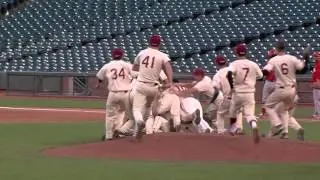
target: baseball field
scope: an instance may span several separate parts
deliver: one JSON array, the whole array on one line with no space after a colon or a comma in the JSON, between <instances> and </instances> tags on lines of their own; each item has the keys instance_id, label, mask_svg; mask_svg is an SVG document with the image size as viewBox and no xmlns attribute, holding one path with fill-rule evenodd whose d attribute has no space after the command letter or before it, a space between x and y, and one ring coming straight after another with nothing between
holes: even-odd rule
<instances>
[{"instance_id":1,"label":"baseball field","mask_svg":"<svg viewBox=\"0 0 320 180\"><path fill-rule=\"evenodd\" d=\"M262 180L279 179L283 180L306 179L320 179L320 142L320 122L309 120L313 110L311 106L300 106L296 112L296 116L301 120L306 132L306 142L299 142L295 140L295 131L290 133L291 140L263 139L259 145L253 145L250 137L226 137L210 135L175 134L147 136L139 143L130 138L109 142L99 142L103 131L104 107L104 100L65 99L2 96L0 102L0 180L68 180L72 179L81 180L93 179L98 180L148 179L157 180L186 180L233 179ZM268 121L260 121L261 131L266 131L269 126Z\"/></svg>"}]
</instances>

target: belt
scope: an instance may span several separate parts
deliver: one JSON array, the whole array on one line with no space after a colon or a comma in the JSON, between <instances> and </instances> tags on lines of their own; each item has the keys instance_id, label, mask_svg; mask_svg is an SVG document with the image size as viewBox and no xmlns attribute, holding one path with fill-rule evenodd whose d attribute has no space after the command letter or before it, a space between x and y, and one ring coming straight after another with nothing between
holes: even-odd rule
<instances>
[{"instance_id":1,"label":"belt","mask_svg":"<svg viewBox=\"0 0 320 180\"><path fill-rule=\"evenodd\" d=\"M116 93L127 93L129 91L127 90L123 91L111 91L109 92Z\"/></svg>"},{"instance_id":2,"label":"belt","mask_svg":"<svg viewBox=\"0 0 320 180\"><path fill-rule=\"evenodd\" d=\"M155 86L159 85L159 83L151 82L137 81L145 84L150 84Z\"/></svg>"},{"instance_id":3,"label":"belt","mask_svg":"<svg viewBox=\"0 0 320 180\"><path fill-rule=\"evenodd\" d=\"M280 86L279 88L283 89L287 87L289 87L294 88L295 86L296 85L292 85L290 86Z\"/></svg>"},{"instance_id":4,"label":"belt","mask_svg":"<svg viewBox=\"0 0 320 180\"><path fill-rule=\"evenodd\" d=\"M215 91L211 100L210 103L214 103L214 102L217 98L219 94L219 89L215 87L214 86L214 91Z\"/></svg>"}]
</instances>

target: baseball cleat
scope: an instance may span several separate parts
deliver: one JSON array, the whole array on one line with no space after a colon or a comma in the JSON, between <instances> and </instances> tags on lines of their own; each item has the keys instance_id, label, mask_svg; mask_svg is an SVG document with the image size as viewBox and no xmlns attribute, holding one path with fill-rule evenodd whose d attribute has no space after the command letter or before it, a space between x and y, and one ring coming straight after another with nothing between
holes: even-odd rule
<instances>
[{"instance_id":1,"label":"baseball cleat","mask_svg":"<svg viewBox=\"0 0 320 180\"><path fill-rule=\"evenodd\" d=\"M272 128L272 136L276 136L280 134L284 131L284 127L282 125L278 125L278 126Z\"/></svg>"},{"instance_id":2,"label":"baseball cleat","mask_svg":"<svg viewBox=\"0 0 320 180\"><path fill-rule=\"evenodd\" d=\"M245 131L244 133L243 129L239 128L237 128L235 132L235 135L245 135Z\"/></svg>"},{"instance_id":3,"label":"baseball cleat","mask_svg":"<svg viewBox=\"0 0 320 180\"><path fill-rule=\"evenodd\" d=\"M194 122L196 125L199 125L201 121L200 112L200 110L198 109L193 113L195 113L195 117Z\"/></svg>"},{"instance_id":4,"label":"baseball cleat","mask_svg":"<svg viewBox=\"0 0 320 180\"><path fill-rule=\"evenodd\" d=\"M260 142L260 138L258 128L252 128L252 132L254 143L257 144Z\"/></svg>"},{"instance_id":5,"label":"baseball cleat","mask_svg":"<svg viewBox=\"0 0 320 180\"><path fill-rule=\"evenodd\" d=\"M302 128L298 130L297 135L297 139L301 141L304 141L304 129Z\"/></svg>"},{"instance_id":6,"label":"baseball cleat","mask_svg":"<svg viewBox=\"0 0 320 180\"><path fill-rule=\"evenodd\" d=\"M280 139L289 139L288 133L283 133L280 135Z\"/></svg>"},{"instance_id":7,"label":"baseball cleat","mask_svg":"<svg viewBox=\"0 0 320 180\"><path fill-rule=\"evenodd\" d=\"M137 140L141 140L143 135L143 129L145 126L146 125L142 122L138 122L140 123L137 123L137 131L135 135L135 137Z\"/></svg>"}]
</instances>

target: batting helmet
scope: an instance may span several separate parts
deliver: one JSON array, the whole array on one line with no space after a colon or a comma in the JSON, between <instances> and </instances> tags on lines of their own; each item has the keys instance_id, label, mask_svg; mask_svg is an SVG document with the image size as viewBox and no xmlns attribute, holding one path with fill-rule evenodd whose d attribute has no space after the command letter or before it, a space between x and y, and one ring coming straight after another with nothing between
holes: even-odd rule
<instances>
[{"instance_id":1,"label":"batting helmet","mask_svg":"<svg viewBox=\"0 0 320 180\"><path fill-rule=\"evenodd\" d=\"M193 68L192 75L195 76L204 76L205 75L205 71L203 69L199 68L195 68L194 70Z\"/></svg>"},{"instance_id":2,"label":"batting helmet","mask_svg":"<svg viewBox=\"0 0 320 180\"><path fill-rule=\"evenodd\" d=\"M116 48L112 49L112 53L111 51L112 57L114 59L121 59L122 58L124 53L122 49L120 48Z\"/></svg>"},{"instance_id":3,"label":"batting helmet","mask_svg":"<svg viewBox=\"0 0 320 180\"><path fill-rule=\"evenodd\" d=\"M157 47L160 46L161 42L161 36L159 35L152 35L149 40L150 47L151 46Z\"/></svg>"},{"instance_id":4,"label":"batting helmet","mask_svg":"<svg viewBox=\"0 0 320 180\"><path fill-rule=\"evenodd\" d=\"M221 65L225 65L227 63L224 57L220 55L219 55L215 57L214 60L215 64L217 64L221 66Z\"/></svg>"},{"instance_id":5,"label":"batting helmet","mask_svg":"<svg viewBox=\"0 0 320 180\"><path fill-rule=\"evenodd\" d=\"M270 59L276 56L276 50L274 49L272 49L268 51L267 54L267 58Z\"/></svg>"},{"instance_id":6,"label":"batting helmet","mask_svg":"<svg viewBox=\"0 0 320 180\"><path fill-rule=\"evenodd\" d=\"M247 54L247 48L246 44L238 44L235 48L235 53L239 56L243 56Z\"/></svg>"}]
</instances>

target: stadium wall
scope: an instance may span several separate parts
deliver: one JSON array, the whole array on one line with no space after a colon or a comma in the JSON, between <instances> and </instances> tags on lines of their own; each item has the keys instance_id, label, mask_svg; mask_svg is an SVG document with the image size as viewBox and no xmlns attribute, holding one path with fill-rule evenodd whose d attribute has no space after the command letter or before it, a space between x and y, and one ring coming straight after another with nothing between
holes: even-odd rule
<instances>
[{"instance_id":1,"label":"stadium wall","mask_svg":"<svg viewBox=\"0 0 320 180\"><path fill-rule=\"evenodd\" d=\"M31 95L35 96L48 95L72 96L97 97L105 97L107 94L105 90L104 91L105 87L100 89L95 89L96 82L95 73L83 73L61 72L57 73L53 72L2 72L0 75L0 88L6 91L7 95ZM300 98L300 103L312 103L312 89L310 86L310 75L304 75L302 76L298 76L298 91ZM188 74L175 74L175 78L179 79L182 82L192 82L192 77ZM260 103L262 93L263 81L258 81L257 86L257 90L256 97L257 103ZM209 74L210 78L213 75Z\"/></svg>"}]
</instances>

